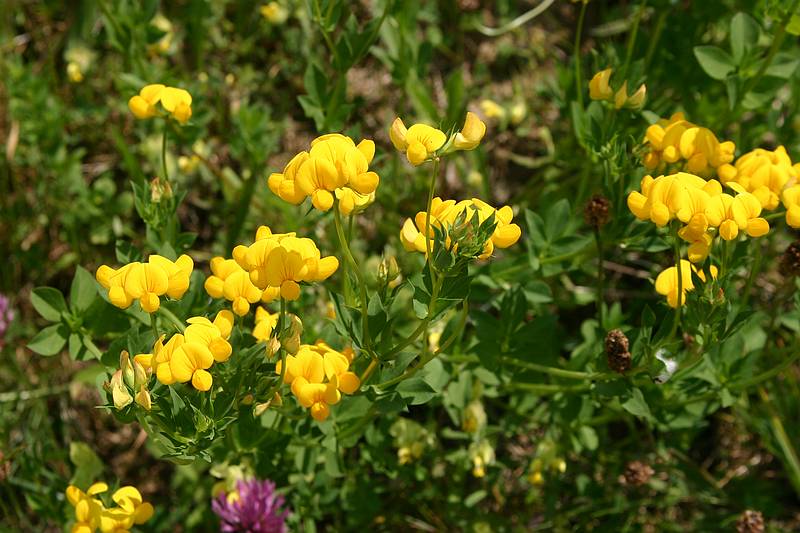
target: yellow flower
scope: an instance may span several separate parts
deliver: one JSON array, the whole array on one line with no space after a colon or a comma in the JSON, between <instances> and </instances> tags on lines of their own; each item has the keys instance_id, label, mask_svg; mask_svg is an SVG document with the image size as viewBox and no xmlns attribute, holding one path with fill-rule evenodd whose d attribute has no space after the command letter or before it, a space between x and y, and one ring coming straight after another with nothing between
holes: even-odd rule
<instances>
[{"instance_id":1,"label":"yellow flower","mask_svg":"<svg viewBox=\"0 0 800 533\"><path fill-rule=\"evenodd\" d=\"M234 251L234 257L244 269L248 271L250 279L256 288L264 290L271 288L278 290L281 297L290 300L296 300L300 294L300 282L324 281L338 269L339 261L333 256L323 257L313 241L307 238L299 238L292 234L272 234L268 227L262 226L258 231L256 241L250 246L238 246Z\"/></svg>"},{"instance_id":2,"label":"yellow flower","mask_svg":"<svg viewBox=\"0 0 800 533\"><path fill-rule=\"evenodd\" d=\"M260 342L265 342L269 339L274 329L277 325L279 313L270 313L262 307L258 307L256 310L255 319L255 325L252 332L253 337Z\"/></svg>"},{"instance_id":3,"label":"yellow flower","mask_svg":"<svg viewBox=\"0 0 800 533\"><path fill-rule=\"evenodd\" d=\"M610 78L613 70L610 67L596 73L589 82L589 92L591 100L606 100L610 99L614 96L614 92L609 85Z\"/></svg>"},{"instance_id":4,"label":"yellow flower","mask_svg":"<svg viewBox=\"0 0 800 533\"><path fill-rule=\"evenodd\" d=\"M105 265L101 265L96 272L96 279L104 288L108 289L108 297L112 304L124 309L130 306L134 300L139 300L141 307L145 312L152 313L158 310L160 306L160 296L166 295L175 299L180 299L189 287L189 278L193 268L193 263L189 255L182 255L177 261L173 262L161 256L154 255L149 258L148 263L134 262L115 270Z\"/></svg>"},{"instance_id":5,"label":"yellow flower","mask_svg":"<svg viewBox=\"0 0 800 533\"><path fill-rule=\"evenodd\" d=\"M707 209L707 215L709 223L717 228L721 237L728 241L736 239L740 230L744 230L750 237L759 237L765 235L769 230L769 225L766 219L759 217L762 208L760 203L754 195L746 192L740 192L736 197L726 194L722 194L711 199Z\"/></svg>"},{"instance_id":6,"label":"yellow flower","mask_svg":"<svg viewBox=\"0 0 800 533\"><path fill-rule=\"evenodd\" d=\"M296 355L287 355L284 382L290 385L301 406L308 408L313 418L318 421L324 421L330 414L329 406L338 403L341 398L341 393L350 394L356 391L360 385L359 378L349 370L351 359L348 355L349 351L338 352L319 340L315 345L300 345ZM281 375L282 365L279 361L276 365L276 374Z\"/></svg>"},{"instance_id":7,"label":"yellow flower","mask_svg":"<svg viewBox=\"0 0 800 533\"><path fill-rule=\"evenodd\" d=\"M160 103L164 110L180 123L185 124L192 115L191 105L192 101L191 93L183 89L166 86L162 84L151 84L142 88L139 94L132 97L128 103L129 108L136 118L141 119L150 118L158 114L157 104Z\"/></svg>"},{"instance_id":8,"label":"yellow flower","mask_svg":"<svg viewBox=\"0 0 800 533\"><path fill-rule=\"evenodd\" d=\"M742 186L744 190L753 194L759 201L764 209L773 210L779 205L782 191L788 186L794 185L797 180L799 174L783 146L779 146L776 150L755 149L743 155L736 160L735 165L727 164L722 165L718 170L721 180L726 184L733 182Z\"/></svg>"},{"instance_id":9,"label":"yellow flower","mask_svg":"<svg viewBox=\"0 0 800 533\"><path fill-rule=\"evenodd\" d=\"M379 176L368 168L374 156L375 146L371 140L363 140L357 145L350 137L335 133L321 136L312 141L310 152L302 152L293 158L285 168L283 174L273 173L267 181L272 192L290 203L299 204L307 197L311 197L312 203L317 210L326 211L332 207L334 200L334 192L341 188L349 188L358 194L369 195L374 193L379 183Z\"/></svg>"},{"instance_id":10,"label":"yellow flower","mask_svg":"<svg viewBox=\"0 0 800 533\"><path fill-rule=\"evenodd\" d=\"M143 524L153 516L154 512L153 506L148 502L144 502L140 492L134 486L125 486L115 491L112 496L112 500L119 505L122 510L128 514L133 524L139 525Z\"/></svg>"},{"instance_id":11,"label":"yellow flower","mask_svg":"<svg viewBox=\"0 0 800 533\"><path fill-rule=\"evenodd\" d=\"M736 145L729 141L720 142L711 131L686 121L682 113L677 113L668 119L663 119L648 127L644 139L650 150L644 157L644 164L649 170L662 169L668 164L681 163L681 167L690 173L704 177L710 176L716 170L719 174L725 165L733 160Z\"/></svg>"},{"instance_id":12,"label":"yellow flower","mask_svg":"<svg viewBox=\"0 0 800 533\"><path fill-rule=\"evenodd\" d=\"M477 147L484 136L486 131L486 124L481 121L473 112L467 112L465 123L460 132L456 133L453 145L457 150L471 150Z\"/></svg>"},{"instance_id":13,"label":"yellow flower","mask_svg":"<svg viewBox=\"0 0 800 533\"><path fill-rule=\"evenodd\" d=\"M250 312L250 304L259 302L262 297L262 291L257 288L251 281L249 273L241 269L226 278L224 284L223 293L226 299L232 302L232 306L233 312L239 316L243 316Z\"/></svg>"},{"instance_id":14,"label":"yellow flower","mask_svg":"<svg viewBox=\"0 0 800 533\"><path fill-rule=\"evenodd\" d=\"M793 228L800 228L800 185L794 185L782 191L781 199L786 211L785 219L787 224L788 225Z\"/></svg>"},{"instance_id":15,"label":"yellow flower","mask_svg":"<svg viewBox=\"0 0 800 533\"><path fill-rule=\"evenodd\" d=\"M695 288L692 279L692 272L696 273L701 280L706 282L705 275L702 270L697 270L689 261L681 259L680 263L681 269L681 287L680 304L678 293L678 271L676 266L672 266L666 269L659 274L655 282L656 291L660 294L666 296L668 305L674 308L685 303L685 294ZM713 278L717 277L717 268L712 265L710 271Z\"/></svg>"},{"instance_id":16,"label":"yellow flower","mask_svg":"<svg viewBox=\"0 0 800 533\"><path fill-rule=\"evenodd\" d=\"M414 166L418 166L427 160L432 158L437 150L443 146L447 140L446 134L440 130L424 124L415 124L407 129L401 119L397 117L390 128L390 137L395 148L406 153L407 158Z\"/></svg>"},{"instance_id":17,"label":"yellow flower","mask_svg":"<svg viewBox=\"0 0 800 533\"><path fill-rule=\"evenodd\" d=\"M491 119L503 120L506 116L506 112L504 108L494 101L489 99L483 99L479 104L480 109L483 114L486 118Z\"/></svg>"},{"instance_id":18,"label":"yellow flower","mask_svg":"<svg viewBox=\"0 0 800 533\"><path fill-rule=\"evenodd\" d=\"M334 193L338 203L338 208L341 213L346 216L363 211L368 206L374 202L375 196L374 192L367 195L361 194L347 187L336 188Z\"/></svg>"},{"instance_id":19,"label":"yellow flower","mask_svg":"<svg viewBox=\"0 0 800 533\"><path fill-rule=\"evenodd\" d=\"M76 522L72 529L73 532L84 533L92 533L100 526L102 513L105 509L100 499L92 497L105 492L109 489L106 483L99 482L91 485L86 493L77 487L72 485L68 486L65 493L68 500L75 509L75 518Z\"/></svg>"},{"instance_id":20,"label":"yellow flower","mask_svg":"<svg viewBox=\"0 0 800 533\"><path fill-rule=\"evenodd\" d=\"M522 234L519 226L511 222L513 218L513 209L509 206L496 209L476 198L459 202L451 200L444 201L438 197L432 200L430 215L430 225L431 231L429 235L431 250L433 246L434 228L448 229L454 224L458 215L465 212L467 221L471 220L473 213L477 211L481 223L494 213L496 225L493 233L479 256L480 260L490 257L495 247L500 248L506 248L516 243ZM400 239L406 251L427 253L427 246L425 241L426 213L422 210L412 219L406 220L400 233Z\"/></svg>"},{"instance_id":21,"label":"yellow flower","mask_svg":"<svg viewBox=\"0 0 800 533\"><path fill-rule=\"evenodd\" d=\"M277 1L272 1L265 5L261 6L260 11L263 17L267 19L271 24L278 25L283 24L288 19L289 11Z\"/></svg>"},{"instance_id":22,"label":"yellow flower","mask_svg":"<svg viewBox=\"0 0 800 533\"><path fill-rule=\"evenodd\" d=\"M195 343L184 342L175 350L170 360L169 365L172 376L176 382L184 383L190 381L195 388L200 391L207 391L211 388L212 382L212 376L207 370L211 367L214 361L213 356L208 347L200 343L194 342Z\"/></svg>"},{"instance_id":23,"label":"yellow flower","mask_svg":"<svg viewBox=\"0 0 800 533\"><path fill-rule=\"evenodd\" d=\"M193 270L193 261L190 256L183 254L174 262L166 258L159 255L152 255L148 257L148 262L157 266L164 270L167 275L168 281L168 286L166 295L174 299L180 299L189 287L190 277Z\"/></svg>"},{"instance_id":24,"label":"yellow flower","mask_svg":"<svg viewBox=\"0 0 800 533\"><path fill-rule=\"evenodd\" d=\"M69 80L73 83L79 83L83 81L84 77L80 67L77 62L69 62L67 66L67 73Z\"/></svg>"},{"instance_id":25,"label":"yellow flower","mask_svg":"<svg viewBox=\"0 0 800 533\"><path fill-rule=\"evenodd\" d=\"M171 371L170 362L172 357L175 352L184 342L184 336L181 334L176 334L171 337L169 341L165 344L162 343L166 335L162 335L155 343L153 350L152 364L157 378L162 384L169 385L177 382Z\"/></svg>"}]
</instances>

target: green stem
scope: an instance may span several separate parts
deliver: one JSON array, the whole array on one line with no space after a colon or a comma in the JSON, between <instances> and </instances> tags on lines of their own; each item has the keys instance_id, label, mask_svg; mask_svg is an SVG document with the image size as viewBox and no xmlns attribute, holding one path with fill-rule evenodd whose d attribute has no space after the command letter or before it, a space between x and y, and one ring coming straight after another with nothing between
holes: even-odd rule
<instances>
[{"instance_id":1,"label":"green stem","mask_svg":"<svg viewBox=\"0 0 800 533\"><path fill-rule=\"evenodd\" d=\"M251 174L242 187L234 213L234 219L229 231L228 236L226 249L230 250L236 245L236 241L238 240L249 212L253 195L257 180L255 174Z\"/></svg>"},{"instance_id":2,"label":"green stem","mask_svg":"<svg viewBox=\"0 0 800 533\"><path fill-rule=\"evenodd\" d=\"M678 236L676 226L673 225L671 233L673 241L673 250L674 254L677 280L677 298L675 310L675 316L670 337L673 338L676 336L681 320L681 313L684 301L683 292L683 285L681 265L680 242L680 237Z\"/></svg>"},{"instance_id":3,"label":"green stem","mask_svg":"<svg viewBox=\"0 0 800 533\"><path fill-rule=\"evenodd\" d=\"M443 280L443 278L436 277L433 281L433 285L431 297L428 306L428 314L413 334L399 345L392 349L386 357L398 352L410 344L422 333L426 332L431 320L435 313L435 308ZM426 349L424 349L422 358L412 367L399 376L378 385L379 388L386 388L411 377L435 357L439 354L439 351L428 354ZM422 342L427 342L424 338Z\"/></svg>"},{"instance_id":4,"label":"green stem","mask_svg":"<svg viewBox=\"0 0 800 533\"><path fill-rule=\"evenodd\" d=\"M532 20L545 11L553 4L555 0L544 0L537 6L517 17L508 23L498 28L493 28L485 26L479 23L475 25L475 29L479 32L490 37L496 37L520 27L531 20Z\"/></svg>"},{"instance_id":5,"label":"green stem","mask_svg":"<svg viewBox=\"0 0 800 533\"><path fill-rule=\"evenodd\" d=\"M359 286L361 312L362 318L362 341L364 348L373 360L378 358L371 349L371 340L369 332L368 315L368 303L366 285L363 275L357 265L350 249L349 243L344 233L338 203L333 207L334 213L334 220L337 236L345 258L356 277L357 282Z\"/></svg>"},{"instance_id":6,"label":"green stem","mask_svg":"<svg viewBox=\"0 0 800 533\"><path fill-rule=\"evenodd\" d=\"M625 61L622 72L624 80L627 77L628 71L632 57L637 37L640 22L646 6L646 0L643 0L640 5L634 17L633 24L630 32L628 38Z\"/></svg>"},{"instance_id":7,"label":"green stem","mask_svg":"<svg viewBox=\"0 0 800 533\"><path fill-rule=\"evenodd\" d=\"M161 306L158 311L161 315L167 318L180 332L184 332L186 328L184 324L172 311L165 307ZM158 338L158 335L155 336Z\"/></svg>"},{"instance_id":8,"label":"green stem","mask_svg":"<svg viewBox=\"0 0 800 533\"><path fill-rule=\"evenodd\" d=\"M426 256L431 274L432 278L434 273L434 268L432 260L431 237L430 238L431 228L431 215L432 201L434 194L440 159L436 156L432 169L429 185L426 211L425 222L425 232Z\"/></svg>"},{"instance_id":9,"label":"green stem","mask_svg":"<svg viewBox=\"0 0 800 533\"><path fill-rule=\"evenodd\" d=\"M755 279L760 271L763 254L762 255L759 245L759 249L755 255L755 258L751 266L747 281L744 288L742 305L746 308L749 302L751 292Z\"/></svg>"},{"instance_id":10,"label":"green stem","mask_svg":"<svg viewBox=\"0 0 800 533\"><path fill-rule=\"evenodd\" d=\"M582 110L584 107L584 99L583 94L584 90L581 71L581 52L580 48L586 10L588 5L588 0L587 2L583 2L579 14L577 26L575 35L573 53L574 70L575 70L576 93L579 105Z\"/></svg>"},{"instance_id":11,"label":"green stem","mask_svg":"<svg viewBox=\"0 0 800 533\"><path fill-rule=\"evenodd\" d=\"M604 292L604 280L603 257L602 239L599 226L594 228L594 233L597 250L598 261L597 276L597 293L596 298L598 321L598 325L601 331L603 331L603 314Z\"/></svg>"},{"instance_id":12,"label":"green stem","mask_svg":"<svg viewBox=\"0 0 800 533\"><path fill-rule=\"evenodd\" d=\"M20 401L26 401L64 393L69 390L70 384L61 385L46 387L23 391L16 391L0 393L0 403L6 403Z\"/></svg>"},{"instance_id":13,"label":"green stem","mask_svg":"<svg viewBox=\"0 0 800 533\"><path fill-rule=\"evenodd\" d=\"M167 149L167 141L169 124L168 119L165 119L164 128L162 139L162 148L161 152L162 166L163 179L167 182L169 182L169 178L167 164L167 155L166 157Z\"/></svg>"},{"instance_id":14,"label":"green stem","mask_svg":"<svg viewBox=\"0 0 800 533\"><path fill-rule=\"evenodd\" d=\"M154 343L159 337L156 321L156 317L155 313L150 313L149 316L150 316L150 320L151 326L154 336Z\"/></svg>"},{"instance_id":15,"label":"green stem","mask_svg":"<svg viewBox=\"0 0 800 533\"><path fill-rule=\"evenodd\" d=\"M789 472L789 478L797 494L800 495L800 460L790 438L787 434L781 419L770 398L765 388L759 387L759 393L769 413L770 423L772 427L774 435L785 457L785 462Z\"/></svg>"},{"instance_id":16,"label":"green stem","mask_svg":"<svg viewBox=\"0 0 800 533\"><path fill-rule=\"evenodd\" d=\"M749 92L753 90L756 85L767 71L784 40L786 35L786 27L797 10L800 0L794 0L791 6L782 19L774 36L769 50L767 54L755 76L746 83L740 95L739 104Z\"/></svg>"},{"instance_id":17,"label":"green stem","mask_svg":"<svg viewBox=\"0 0 800 533\"><path fill-rule=\"evenodd\" d=\"M590 390L593 384L567 385L531 383L525 383L515 382L504 386L508 390L521 390L529 392L533 392L539 394L554 394L562 392L580 392Z\"/></svg>"},{"instance_id":18,"label":"green stem","mask_svg":"<svg viewBox=\"0 0 800 533\"><path fill-rule=\"evenodd\" d=\"M660 39L666 22L666 19L670 12L666 7L660 10L654 31L650 39L644 62L644 71L646 72L651 62Z\"/></svg>"}]
</instances>

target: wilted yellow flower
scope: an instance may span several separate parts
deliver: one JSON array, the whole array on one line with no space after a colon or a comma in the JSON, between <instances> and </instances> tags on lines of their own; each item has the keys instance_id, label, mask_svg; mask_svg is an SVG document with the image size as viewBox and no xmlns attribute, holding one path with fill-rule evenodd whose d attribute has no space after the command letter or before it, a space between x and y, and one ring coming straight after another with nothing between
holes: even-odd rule
<instances>
[{"instance_id":1,"label":"wilted yellow flower","mask_svg":"<svg viewBox=\"0 0 800 533\"><path fill-rule=\"evenodd\" d=\"M466 220L470 221L474 212L478 213L479 222L483 222L494 213L496 225L493 233L479 256L480 259L486 259L491 256L495 247L500 248L506 248L516 243L522 234L519 226L511 222L513 218L513 209L509 206L496 209L476 198L459 202L451 200L444 201L437 196L431 201L430 222L431 231L429 235L430 243L432 250L434 234L433 228L447 229L453 225L460 214L466 214ZM427 246L425 241L426 219L426 213L422 211L417 214L415 218L406 220L400 233L401 242L407 251L427 253Z\"/></svg>"},{"instance_id":2,"label":"wilted yellow flower","mask_svg":"<svg viewBox=\"0 0 800 533\"><path fill-rule=\"evenodd\" d=\"M447 135L440 130L424 124L414 124L407 130L402 120L398 117L393 122L390 129L390 138L395 148L406 153L407 158L414 166L418 166L427 160L432 158L437 150L443 146L447 140Z\"/></svg>"},{"instance_id":3,"label":"wilted yellow flower","mask_svg":"<svg viewBox=\"0 0 800 533\"><path fill-rule=\"evenodd\" d=\"M192 114L191 106L192 100L191 94L186 90L167 86L160 84L151 84L142 88L139 94L132 97L128 103L129 108L136 118L141 119L150 118L158 114L157 104L161 104L162 108L179 123L184 124L188 121Z\"/></svg>"},{"instance_id":4,"label":"wilted yellow flower","mask_svg":"<svg viewBox=\"0 0 800 533\"><path fill-rule=\"evenodd\" d=\"M320 136L312 142L310 151L298 153L287 165L282 173L272 173L267 182L272 192L289 203L300 204L305 198L310 197L315 208L321 211L328 211L333 205L335 192L341 188L349 188L355 193L368 196L374 193L379 183L379 176L368 168L374 156L375 149L374 142L370 140L362 140L358 145L349 137L336 133ZM347 201L347 208L353 209L358 202L351 196Z\"/></svg>"},{"instance_id":5,"label":"wilted yellow flower","mask_svg":"<svg viewBox=\"0 0 800 533\"><path fill-rule=\"evenodd\" d=\"M695 288L692 278L693 271L702 281L706 282L704 271L696 269L689 261L681 259L680 263L681 269L681 287L680 304L678 293L678 271L676 266L672 266L666 269L659 274L655 282L656 291L660 294L666 296L668 305L674 308L685 303L685 294ZM710 271L713 278L716 278L718 270L717 267L712 265Z\"/></svg>"}]
</instances>

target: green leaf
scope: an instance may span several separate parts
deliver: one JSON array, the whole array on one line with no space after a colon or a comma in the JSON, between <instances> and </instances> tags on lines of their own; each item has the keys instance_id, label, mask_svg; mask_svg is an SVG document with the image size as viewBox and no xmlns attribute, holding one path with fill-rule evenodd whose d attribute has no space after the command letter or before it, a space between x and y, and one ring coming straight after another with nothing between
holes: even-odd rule
<instances>
[{"instance_id":1,"label":"green leaf","mask_svg":"<svg viewBox=\"0 0 800 533\"><path fill-rule=\"evenodd\" d=\"M56 322L60 321L62 313L67 312L67 307L65 299L61 292L54 288L50 287L37 287L31 291L31 302L33 306L42 317L51 322Z\"/></svg>"},{"instance_id":2,"label":"green leaf","mask_svg":"<svg viewBox=\"0 0 800 533\"><path fill-rule=\"evenodd\" d=\"M73 312L81 313L87 310L97 295L97 284L93 276L87 270L78 265L71 285L70 294L70 302Z\"/></svg>"},{"instance_id":3,"label":"green leaf","mask_svg":"<svg viewBox=\"0 0 800 533\"><path fill-rule=\"evenodd\" d=\"M432 387L420 377L413 377L402 382L397 386L396 390L402 398L410 399L410 405L416 405L423 404L431 400L436 394Z\"/></svg>"},{"instance_id":4,"label":"green leaf","mask_svg":"<svg viewBox=\"0 0 800 533\"><path fill-rule=\"evenodd\" d=\"M797 69L800 60L794 54L786 52L782 52L775 55L772 62L765 72L765 76L773 77L783 79L790 79Z\"/></svg>"},{"instance_id":5,"label":"green leaf","mask_svg":"<svg viewBox=\"0 0 800 533\"><path fill-rule=\"evenodd\" d=\"M583 426L579 428L579 438L581 443L587 450L592 451L596 450L598 446L599 440L596 431L590 426Z\"/></svg>"},{"instance_id":6,"label":"green leaf","mask_svg":"<svg viewBox=\"0 0 800 533\"><path fill-rule=\"evenodd\" d=\"M652 421L652 415L648 405L645 400L643 395L640 389L634 388L629 399L622 403L622 407L627 411L635 416L647 419Z\"/></svg>"},{"instance_id":7,"label":"green leaf","mask_svg":"<svg viewBox=\"0 0 800 533\"><path fill-rule=\"evenodd\" d=\"M470 508L474 506L484 499L487 495L487 490L480 490L476 491L471 494L465 498L463 503L465 507Z\"/></svg>"},{"instance_id":8,"label":"green leaf","mask_svg":"<svg viewBox=\"0 0 800 533\"><path fill-rule=\"evenodd\" d=\"M42 330L28 343L27 348L40 355L47 356L51 356L59 353L66 343L69 335L69 332L66 326L62 324L54 324Z\"/></svg>"},{"instance_id":9,"label":"green leaf","mask_svg":"<svg viewBox=\"0 0 800 533\"><path fill-rule=\"evenodd\" d=\"M712 78L718 80L725 80L729 74L735 70L736 64L732 56L720 48L715 46L696 46L693 50L696 57L702 69Z\"/></svg>"},{"instance_id":10,"label":"green leaf","mask_svg":"<svg viewBox=\"0 0 800 533\"><path fill-rule=\"evenodd\" d=\"M72 442L70 445L69 457L75 468L71 483L84 491L103 474L103 463L95 453L86 443L78 442Z\"/></svg>"},{"instance_id":11,"label":"green leaf","mask_svg":"<svg viewBox=\"0 0 800 533\"><path fill-rule=\"evenodd\" d=\"M741 64L743 58L757 43L760 30L759 24L750 16L745 13L739 12L732 18L730 26L730 40L733 57L737 64Z\"/></svg>"}]
</instances>

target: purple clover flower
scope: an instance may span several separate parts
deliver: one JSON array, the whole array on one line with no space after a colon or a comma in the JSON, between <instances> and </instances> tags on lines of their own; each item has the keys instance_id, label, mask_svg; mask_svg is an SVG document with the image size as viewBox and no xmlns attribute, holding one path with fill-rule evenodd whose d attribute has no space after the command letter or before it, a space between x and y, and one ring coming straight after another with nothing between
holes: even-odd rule
<instances>
[{"instance_id":1,"label":"purple clover flower","mask_svg":"<svg viewBox=\"0 0 800 533\"><path fill-rule=\"evenodd\" d=\"M10 305L9 299L5 296L0 294L0 344L2 344L2 340L9 325L14 318L14 312Z\"/></svg>"},{"instance_id":2,"label":"purple clover flower","mask_svg":"<svg viewBox=\"0 0 800 533\"><path fill-rule=\"evenodd\" d=\"M212 502L212 510L221 518L221 532L272 533L283 533L287 532L285 520L289 513L289 509L281 509L285 502L283 496L275 494L275 485L272 481L266 480L262 481L254 479L237 481L236 492L239 496L229 499L226 493L219 494Z\"/></svg>"}]
</instances>

